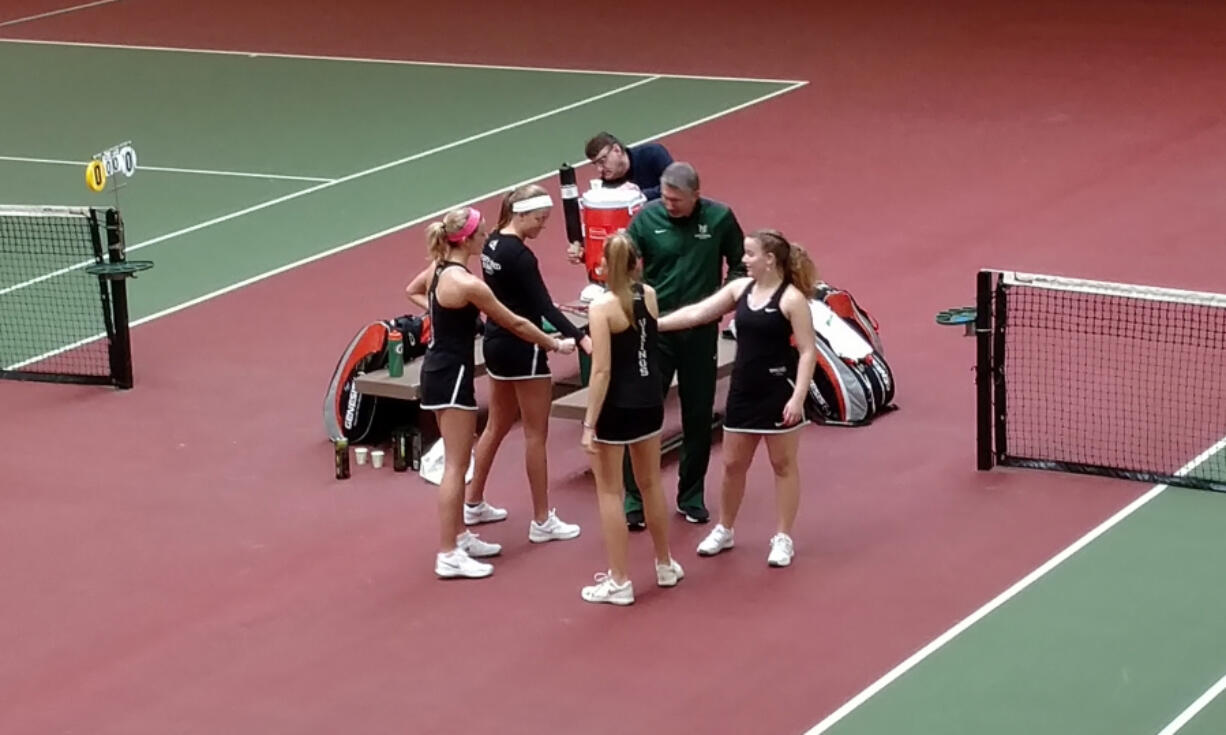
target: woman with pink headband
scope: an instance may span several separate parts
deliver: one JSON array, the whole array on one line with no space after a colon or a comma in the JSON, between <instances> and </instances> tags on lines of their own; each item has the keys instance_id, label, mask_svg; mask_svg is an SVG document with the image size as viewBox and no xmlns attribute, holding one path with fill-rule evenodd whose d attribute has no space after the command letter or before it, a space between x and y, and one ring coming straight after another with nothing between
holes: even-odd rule
<instances>
[{"instance_id":1,"label":"woman with pink headband","mask_svg":"<svg viewBox=\"0 0 1226 735\"><path fill-rule=\"evenodd\" d=\"M475 341L479 314L484 312L492 321L547 350L567 353L574 352L574 340L556 339L502 304L482 280L472 275L467 268L468 259L480 252L485 236L484 220L476 208L464 208L452 211L426 229L431 264L410 283L406 290L409 299L428 310L431 323L431 338L423 360L420 407L435 412L444 444L444 471L439 490L440 546L435 563L435 573L442 578L482 578L493 573L493 566L477 559L500 554L501 546L484 541L464 528L462 516L464 481L473 445L477 414L473 377Z\"/></svg>"}]
</instances>

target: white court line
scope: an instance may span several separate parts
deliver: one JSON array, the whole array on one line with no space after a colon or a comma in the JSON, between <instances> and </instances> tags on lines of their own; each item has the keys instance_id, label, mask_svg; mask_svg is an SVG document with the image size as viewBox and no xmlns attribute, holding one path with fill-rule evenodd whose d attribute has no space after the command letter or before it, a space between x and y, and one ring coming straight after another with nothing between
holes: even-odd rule
<instances>
[{"instance_id":1,"label":"white court line","mask_svg":"<svg viewBox=\"0 0 1226 735\"><path fill-rule=\"evenodd\" d=\"M147 171L237 177L317 182L332 182L336 180L330 178L247 172L152 166L141 164L137 170ZM71 165L84 167L89 161L78 161L58 159L0 155L0 161L57 165Z\"/></svg>"},{"instance_id":2,"label":"white court line","mask_svg":"<svg viewBox=\"0 0 1226 735\"><path fill-rule=\"evenodd\" d=\"M556 168L510 185L504 186L428 214L407 221L378 232L276 268L133 321L132 328L150 322L213 299L266 279L400 231L444 214L453 209L469 205L504 194L507 190L538 181L557 174ZM788 87L774 91L696 120L650 136L629 144L633 146L666 137L703 124L781 95L803 86L806 82L798 82ZM105 333L100 333L4 368L6 370L15 370L105 337ZM590 163L586 158L571 163L572 167L578 169Z\"/></svg>"},{"instance_id":3,"label":"white court line","mask_svg":"<svg viewBox=\"0 0 1226 735\"><path fill-rule=\"evenodd\" d=\"M1169 486L1160 484L1155 486L1027 575L993 599L933 640L853 697L803 735L818 735L827 731L874 696L952 640L1014 597L1166 490ZM1176 472L1178 476L1186 475L1214 454L1226 447L1226 436Z\"/></svg>"},{"instance_id":4,"label":"white court line","mask_svg":"<svg viewBox=\"0 0 1226 735\"><path fill-rule=\"evenodd\" d=\"M59 15L94 7L118 2L120 0L95 0L95 1L23 17L1 22L0 27L5 27L40 19Z\"/></svg>"},{"instance_id":5,"label":"white court line","mask_svg":"<svg viewBox=\"0 0 1226 735\"><path fill-rule=\"evenodd\" d=\"M648 77L552 110L497 127L408 156L275 198L184 228L127 247L125 252L131 252L186 234L310 194L367 176L525 125L655 81L659 77ZM25 288L89 265L95 261L86 260L1 289L0 296Z\"/></svg>"},{"instance_id":6,"label":"white court line","mask_svg":"<svg viewBox=\"0 0 1226 735\"><path fill-rule=\"evenodd\" d=\"M806 84L802 80L723 76L672 74L660 72L645 72L506 65L500 65L452 62L438 62L418 60L298 54L220 49L132 45L89 42L57 41L34 39L0 38L0 43L67 46L142 51L239 56L255 58L261 57L321 61L487 70L618 76L652 76L671 79L686 79L703 81L748 82L786 84Z\"/></svg>"},{"instance_id":7,"label":"white court line","mask_svg":"<svg viewBox=\"0 0 1226 735\"><path fill-rule=\"evenodd\" d=\"M1215 698L1226 689L1226 676L1222 677L1207 690L1156 735L1173 735L1191 720Z\"/></svg>"}]
</instances>

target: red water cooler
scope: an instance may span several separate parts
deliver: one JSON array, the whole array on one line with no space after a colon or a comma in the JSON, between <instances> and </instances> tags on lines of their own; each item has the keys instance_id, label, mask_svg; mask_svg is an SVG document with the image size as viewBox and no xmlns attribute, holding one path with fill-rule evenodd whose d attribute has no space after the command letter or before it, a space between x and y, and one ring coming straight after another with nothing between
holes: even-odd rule
<instances>
[{"instance_id":1,"label":"red water cooler","mask_svg":"<svg viewBox=\"0 0 1226 735\"><path fill-rule=\"evenodd\" d=\"M605 241L608 237L627 228L633 217L646 202L645 196L636 188L606 188L598 187L587 190L579 200L584 236L584 259L589 279L594 283L603 283L605 279L600 267Z\"/></svg>"}]
</instances>

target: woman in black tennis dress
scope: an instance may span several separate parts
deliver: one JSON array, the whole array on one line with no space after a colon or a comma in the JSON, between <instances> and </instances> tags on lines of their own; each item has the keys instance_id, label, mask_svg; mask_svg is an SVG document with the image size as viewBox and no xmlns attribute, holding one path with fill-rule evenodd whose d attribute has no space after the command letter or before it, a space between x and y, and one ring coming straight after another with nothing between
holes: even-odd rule
<instances>
[{"instance_id":1,"label":"woman in black tennis dress","mask_svg":"<svg viewBox=\"0 0 1226 735\"><path fill-rule=\"evenodd\" d=\"M473 479L466 491L464 519L468 525L504 520L508 512L485 501L485 491L496 453L518 417L522 419L524 438L524 463L534 512L528 528L529 541L536 543L576 538L581 532L580 526L562 521L550 504L546 445L554 386L546 354L538 345L495 323L487 326L483 343L484 357L490 381L489 413L487 423L476 445ZM544 188L534 184L519 187L505 195L496 232L490 233L481 253L484 280L497 298L516 314L539 326L545 320L588 351L591 341L557 309L541 276L536 256L524 243L539 236L549 219L553 201Z\"/></svg>"},{"instance_id":2,"label":"woman in black tennis dress","mask_svg":"<svg viewBox=\"0 0 1226 735\"><path fill-rule=\"evenodd\" d=\"M431 263L406 289L409 299L428 308L431 324L431 336L422 366L420 406L435 412L444 444L445 467L439 490L440 544L434 567L439 578L490 576L494 567L476 559L500 553L501 546L484 541L464 528L462 513L464 480L471 454L477 414L474 386L474 353L478 316L482 311L493 321L547 350L572 352L574 341L554 338L500 303L482 280L472 275L466 267L470 257L478 253L484 238L484 223L478 209L466 208L453 211L427 228L427 239Z\"/></svg>"},{"instance_id":3,"label":"woman in black tennis dress","mask_svg":"<svg viewBox=\"0 0 1226 735\"><path fill-rule=\"evenodd\" d=\"M681 565L671 558L667 535L668 513L660 486L660 435L663 419L663 396L658 360L657 322L658 310L655 291L636 279L638 258L629 236L623 232L610 237L605 244L602 267L607 279L608 291L595 299L589 307L589 327L592 339L592 365L582 443L591 456L609 565L607 571L596 575L596 584L582 588L581 595L588 602L628 605L634 601L633 587L628 575L628 529L623 517L622 454L628 449L635 478L642 492L646 524L654 543L657 586L673 587L685 576Z\"/></svg>"},{"instance_id":4,"label":"woman in black tennis dress","mask_svg":"<svg viewBox=\"0 0 1226 735\"><path fill-rule=\"evenodd\" d=\"M803 249L788 242L777 230L758 230L745 238L743 259L750 277L733 280L712 296L660 318L660 331L678 330L713 321L734 310L737 350L727 399L722 450L724 465L719 522L698 546L699 555L710 556L734 546L733 526L744 495L745 478L760 438L764 438L775 475L778 527L770 542L769 565L789 566L795 553L791 534L799 503L798 428L806 424L803 407L816 362L815 336L808 301L816 281L815 268Z\"/></svg>"}]
</instances>

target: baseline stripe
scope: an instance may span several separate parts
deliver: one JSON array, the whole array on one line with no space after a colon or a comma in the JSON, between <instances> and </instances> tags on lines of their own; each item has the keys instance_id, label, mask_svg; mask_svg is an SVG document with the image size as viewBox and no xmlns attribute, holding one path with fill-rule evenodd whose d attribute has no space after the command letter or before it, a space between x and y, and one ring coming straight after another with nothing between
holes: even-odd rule
<instances>
[{"instance_id":1,"label":"baseline stripe","mask_svg":"<svg viewBox=\"0 0 1226 735\"><path fill-rule=\"evenodd\" d=\"M95 1L23 17L1 22L0 27L6 27L41 19L60 15L94 7L119 2L119 0L95 0Z\"/></svg>"},{"instance_id":2,"label":"baseline stripe","mask_svg":"<svg viewBox=\"0 0 1226 735\"><path fill-rule=\"evenodd\" d=\"M804 85L807 80L680 74L672 74L664 72L648 72L507 65L428 61L407 59L335 56L204 48L153 46L91 42L60 41L12 38L0 39L0 43L81 47L141 51L240 56L255 58L261 57L354 63L379 64L469 69L614 76L653 76L672 79L688 79L706 81L751 82Z\"/></svg>"},{"instance_id":3,"label":"baseline stripe","mask_svg":"<svg viewBox=\"0 0 1226 735\"><path fill-rule=\"evenodd\" d=\"M336 179L329 178L279 174L201 169L155 166L140 164L138 170L147 171L222 176L318 182L332 182ZM32 157L0 155L0 161L56 165L70 165L83 167L90 162L80 161Z\"/></svg>"},{"instance_id":4,"label":"baseline stripe","mask_svg":"<svg viewBox=\"0 0 1226 735\"><path fill-rule=\"evenodd\" d=\"M1203 709L1226 689L1226 675L1224 675L1181 713L1170 723L1160 731L1157 735L1174 735L1189 722Z\"/></svg>"}]
</instances>

